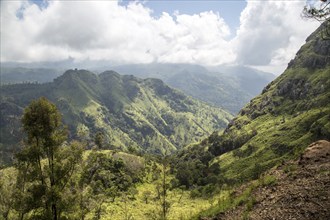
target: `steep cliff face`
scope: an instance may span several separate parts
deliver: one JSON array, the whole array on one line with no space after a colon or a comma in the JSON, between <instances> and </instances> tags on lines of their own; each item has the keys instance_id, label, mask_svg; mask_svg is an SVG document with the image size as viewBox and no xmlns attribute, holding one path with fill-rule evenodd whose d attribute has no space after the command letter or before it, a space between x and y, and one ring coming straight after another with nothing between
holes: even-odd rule
<instances>
[{"instance_id":1,"label":"steep cliff face","mask_svg":"<svg viewBox=\"0 0 330 220\"><path fill-rule=\"evenodd\" d=\"M210 151L218 157L213 162L219 162L224 175L228 178L233 179L245 179L250 178L273 166L283 160L298 156L308 144L320 139L330 139L330 41L325 41L321 39L319 28L307 39L306 44L301 47L294 60L289 63L288 67L282 75L265 87L261 95L254 98L241 110L239 114L228 126L223 134L219 135L213 135L203 142L204 146L208 146Z\"/></svg>"}]
</instances>

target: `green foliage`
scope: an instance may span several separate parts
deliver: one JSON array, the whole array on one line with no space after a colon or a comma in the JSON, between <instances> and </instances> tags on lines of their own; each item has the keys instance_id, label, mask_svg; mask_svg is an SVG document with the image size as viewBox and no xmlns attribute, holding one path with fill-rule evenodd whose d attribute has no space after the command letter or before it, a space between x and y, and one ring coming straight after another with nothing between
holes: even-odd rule
<instances>
[{"instance_id":1,"label":"green foliage","mask_svg":"<svg viewBox=\"0 0 330 220\"><path fill-rule=\"evenodd\" d=\"M1 135L0 151L5 151L4 158L8 161L12 152L22 135L19 129L20 125L21 109L26 107L28 103L42 95L53 101L63 114L63 122L69 126L70 138L87 142L89 146L100 143L103 149L118 149L122 151L129 151L139 153L155 153L161 155L166 151L172 152L186 145L202 140L215 130L223 129L233 116L219 108L215 108L186 96L180 92L169 87L159 80L153 79L139 79L132 76L122 76L114 72L108 71L97 75L84 70L69 70L51 83L43 84L25 84L7 85L1 87L1 107L2 114L0 131ZM97 136L99 141L95 141ZM102 136L98 135L100 131Z\"/></svg>"},{"instance_id":2,"label":"green foliage","mask_svg":"<svg viewBox=\"0 0 330 220\"><path fill-rule=\"evenodd\" d=\"M101 132L97 132L94 138L94 141L96 145L98 148L98 149L102 149L104 144L104 134Z\"/></svg>"},{"instance_id":3,"label":"green foliage","mask_svg":"<svg viewBox=\"0 0 330 220\"><path fill-rule=\"evenodd\" d=\"M297 158L304 149L311 143L317 140L324 139L328 139L330 134L330 106L329 102L330 94L330 70L329 61L325 52L330 46L330 41L321 41L320 30L319 29L309 37L306 44L301 48L296 57L289 65L288 69L280 76L266 87L262 94L253 99L228 126L222 134L215 133L207 139L201 142L201 147L208 147L209 151L216 157L210 163L218 163L221 168L221 172L225 178L230 182L239 183L239 182L258 178L260 174L287 159ZM317 60L311 60L314 55L318 57Z\"/></svg>"},{"instance_id":4,"label":"green foliage","mask_svg":"<svg viewBox=\"0 0 330 220\"><path fill-rule=\"evenodd\" d=\"M0 218L5 220L10 219L11 214L14 210L14 206L15 202L14 198L15 190L15 179L17 174L13 168L8 168L8 170L6 173L4 170L0 170L0 214L1 212Z\"/></svg>"},{"instance_id":5,"label":"green foliage","mask_svg":"<svg viewBox=\"0 0 330 220\"><path fill-rule=\"evenodd\" d=\"M240 206L244 205L245 207L242 218L244 219L248 217L248 214L256 203L256 199L252 196L252 192L259 186L259 182L257 181L253 181L255 182L251 182L244 187L241 192L235 192L231 190L229 192L228 190L226 194L220 194L221 196L217 204L213 205L209 208L208 209L201 212L192 219L199 219L204 216L213 216L219 213L225 212L238 206Z\"/></svg>"},{"instance_id":6,"label":"green foliage","mask_svg":"<svg viewBox=\"0 0 330 220\"><path fill-rule=\"evenodd\" d=\"M277 182L276 176L268 175L265 176L259 179L261 183L262 186L272 186L276 184Z\"/></svg>"},{"instance_id":7,"label":"green foliage","mask_svg":"<svg viewBox=\"0 0 330 220\"><path fill-rule=\"evenodd\" d=\"M210 152L203 148L198 145L196 145L182 150L172 159L173 161L171 165L174 172L179 185L183 186L187 189L191 188L194 186L206 186L209 184L216 184L220 181L219 176L220 172L220 168L217 164L213 164L209 166L209 161L214 157ZM197 189L196 188L192 194L194 196L198 195L195 193Z\"/></svg>"},{"instance_id":8,"label":"green foliage","mask_svg":"<svg viewBox=\"0 0 330 220\"><path fill-rule=\"evenodd\" d=\"M319 4L315 3L309 3L305 6L302 15L303 13L303 17L311 19L315 19L318 21L323 22L322 33L322 39L325 40L330 40L330 1L328 0L320 0L322 3L319 2Z\"/></svg>"},{"instance_id":9,"label":"green foliage","mask_svg":"<svg viewBox=\"0 0 330 220\"><path fill-rule=\"evenodd\" d=\"M65 145L66 135L66 129L62 126L60 114L54 104L50 103L46 98L41 98L32 102L25 110L22 120L23 128L27 135L25 146L16 156L16 160L15 166L18 172L15 191L13 197L15 202L14 207L22 220L25 216L29 219L61 219L61 213L68 210L72 207L64 195L67 193L65 188L69 182L74 171L77 163L81 159L82 151L80 144L75 142L69 145Z\"/></svg>"},{"instance_id":10,"label":"green foliage","mask_svg":"<svg viewBox=\"0 0 330 220\"><path fill-rule=\"evenodd\" d=\"M133 183L132 177L136 174L130 172L125 165L123 160L119 159L117 160L107 156L103 153L99 152L91 152L86 160L83 168L82 175L81 184L85 184L90 185L95 195L102 194L109 198L115 199L121 192L128 191L129 188L132 187Z\"/></svg>"},{"instance_id":11,"label":"green foliage","mask_svg":"<svg viewBox=\"0 0 330 220\"><path fill-rule=\"evenodd\" d=\"M288 174L289 175L290 175L296 171L297 169L297 165L295 164L289 164L284 167L284 172Z\"/></svg>"}]
</instances>

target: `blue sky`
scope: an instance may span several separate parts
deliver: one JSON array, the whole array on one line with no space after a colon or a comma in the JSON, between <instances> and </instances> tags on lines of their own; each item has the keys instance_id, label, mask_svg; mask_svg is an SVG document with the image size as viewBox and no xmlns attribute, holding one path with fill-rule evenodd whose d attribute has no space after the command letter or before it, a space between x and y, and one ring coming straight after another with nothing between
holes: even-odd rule
<instances>
[{"instance_id":1,"label":"blue sky","mask_svg":"<svg viewBox=\"0 0 330 220\"><path fill-rule=\"evenodd\" d=\"M153 16L160 16L164 12L171 14L175 13L177 11L182 14L190 14L188 15L196 14L206 11L219 12L220 16L224 19L233 32L239 27L239 18L242 11L248 3L244 0L192 0L148 0L150 1L145 1L145 5L149 8L153 10ZM126 5L132 0L123 0L121 4Z\"/></svg>"},{"instance_id":2,"label":"blue sky","mask_svg":"<svg viewBox=\"0 0 330 220\"><path fill-rule=\"evenodd\" d=\"M247 3L245 0L147 0L145 1L141 1L145 6L149 8L153 11L152 15L157 17L161 16L163 12L171 14L178 12L181 14L187 14L191 15L200 13L205 11L209 11L218 12L225 21L230 28L233 36L235 32L239 27L239 22L240 15L244 8L246 7ZM29 1L37 5L42 9L47 8L48 4L48 0L31 0ZM130 3L135 1L133 0L121 0L118 4L126 6Z\"/></svg>"},{"instance_id":3,"label":"blue sky","mask_svg":"<svg viewBox=\"0 0 330 220\"><path fill-rule=\"evenodd\" d=\"M309 35L318 27L320 23L303 20L300 15L307 1L301 0L234 0L230 1L184 0L180 1L174 0L125 1L115 0L108 1L104 0L39 1L35 0L1 0L1 61L11 61L30 62L66 60L70 57L79 62L90 61L104 61L115 64L150 63L154 62L165 63L189 63L207 66L226 65L247 65L278 74L282 72Z\"/></svg>"}]
</instances>

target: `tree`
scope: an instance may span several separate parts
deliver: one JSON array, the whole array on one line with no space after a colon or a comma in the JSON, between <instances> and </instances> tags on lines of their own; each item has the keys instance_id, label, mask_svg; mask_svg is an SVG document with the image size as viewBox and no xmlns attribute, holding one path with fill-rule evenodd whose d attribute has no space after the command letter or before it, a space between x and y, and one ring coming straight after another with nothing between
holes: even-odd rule
<instances>
[{"instance_id":1,"label":"tree","mask_svg":"<svg viewBox=\"0 0 330 220\"><path fill-rule=\"evenodd\" d=\"M161 212L160 219L165 220L167 219L169 211L170 206L170 202L168 200L169 178L168 180L169 170L169 161L168 156L165 155L162 159L161 164L162 169L161 172L161 180L160 187L161 191L160 192Z\"/></svg>"},{"instance_id":2,"label":"tree","mask_svg":"<svg viewBox=\"0 0 330 220\"><path fill-rule=\"evenodd\" d=\"M0 170L0 219L2 219L6 220L10 219L10 212L12 212L14 207L14 201L13 197L15 189L15 179L16 173L14 169L10 168L9 168L5 170Z\"/></svg>"},{"instance_id":3,"label":"tree","mask_svg":"<svg viewBox=\"0 0 330 220\"><path fill-rule=\"evenodd\" d=\"M33 210L39 210L32 212L33 218L44 219L51 219L55 220L59 219L62 211L69 205L65 203L64 192L77 163L81 158L83 150L77 141L69 145L64 143L67 139L67 129L62 125L60 112L57 110L56 106L45 98L41 98L31 102L28 107L24 110L24 114L22 119L23 129L27 137L25 141L25 145L22 151L16 155L16 167L18 171L17 185L19 190L17 196L19 201L18 204L20 215L20 219L24 219L25 214Z\"/></svg>"},{"instance_id":4,"label":"tree","mask_svg":"<svg viewBox=\"0 0 330 220\"><path fill-rule=\"evenodd\" d=\"M325 39L330 40L330 0L310 0L306 5L303 10L303 17L310 19L315 19L323 23L323 27L322 38Z\"/></svg>"},{"instance_id":5,"label":"tree","mask_svg":"<svg viewBox=\"0 0 330 220\"><path fill-rule=\"evenodd\" d=\"M152 194L153 193L149 190L145 190L147 191L144 191L142 195L143 195L143 199L147 205L148 203L148 201Z\"/></svg>"},{"instance_id":6,"label":"tree","mask_svg":"<svg viewBox=\"0 0 330 220\"><path fill-rule=\"evenodd\" d=\"M104 141L104 135L103 133L99 131L100 132L97 132L95 136L94 141L98 148L98 149L102 149L104 144L103 145Z\"/></svg>"}]
</instances>

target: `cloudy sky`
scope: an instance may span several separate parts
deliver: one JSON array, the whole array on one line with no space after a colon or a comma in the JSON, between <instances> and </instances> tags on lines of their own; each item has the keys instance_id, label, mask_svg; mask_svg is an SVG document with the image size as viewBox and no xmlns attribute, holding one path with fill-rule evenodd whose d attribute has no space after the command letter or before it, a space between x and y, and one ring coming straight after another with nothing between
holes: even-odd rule
<instances>
[{"instance_id":1,"label":"cloudy sky","mask_svg":"<svg viewBox=\"0 0 330 220\"><path fill-rule=\"evenodd\" d=\"M278 74L281 73L303 43L308 35L319 26L319 22L303 20L300 15L306 0L276 0L270 1L262 0L235 0L229 1L183 0L179 1L171 0L164 1L158 0L129 1L105 0L100 1L94 0L72 1L1 0L1 62L12 61L26 62L49 61L57 61L72 58L78 62L86 60L107 61L111 64L146 63L156 62L163 63L191 63L205 65L238 64L252 66Z\"/></svg>"}]
</instances>

